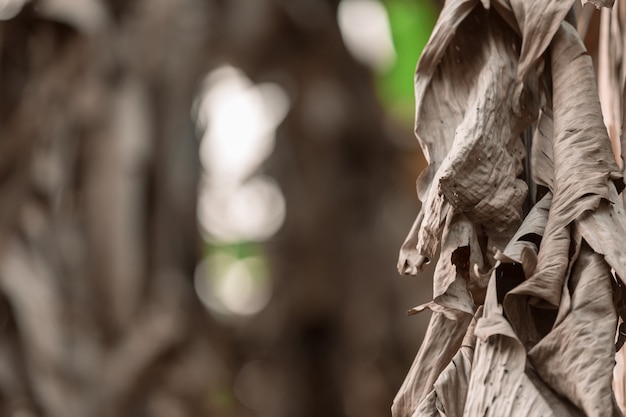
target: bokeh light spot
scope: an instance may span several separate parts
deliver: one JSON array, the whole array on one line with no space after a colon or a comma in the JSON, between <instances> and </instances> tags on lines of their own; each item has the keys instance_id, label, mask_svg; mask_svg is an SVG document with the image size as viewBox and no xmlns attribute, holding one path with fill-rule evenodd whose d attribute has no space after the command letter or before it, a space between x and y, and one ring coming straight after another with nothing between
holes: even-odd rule
<instances>
[{"instance_id":1,"label":"bokeh light spot","mask_svg":"<svg viewBox=\"0 0 626 417\"><path fill-rule=\"evenodd\" d=\"M396 59L396 55L391 34L391 29L387 12L384 6L377 0L341 0L338 9L338 22L344 42L353 56L365 64L380 72L385 72L392 67Z\"/></svg>"}]
</instances>

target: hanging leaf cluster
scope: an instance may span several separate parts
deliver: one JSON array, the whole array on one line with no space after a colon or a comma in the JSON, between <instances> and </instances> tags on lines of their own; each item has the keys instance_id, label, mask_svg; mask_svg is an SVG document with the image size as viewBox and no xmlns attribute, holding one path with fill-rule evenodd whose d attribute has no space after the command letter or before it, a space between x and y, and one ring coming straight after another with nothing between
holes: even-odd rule
<instances>
[{"instance_id":1,"label":"hanging leaf cluster","mask_svg":"<svg viewBox=\"0 0 626 417\"><path fill-rule=\"evenodd\" d=\"M422 208L401 249L398 268L401 273L415 275L439 253L434 276L432 301L409 311L415 314L427 308L433 312L424 341L392 407L394 417L444 416L622 416L613 387L615 354L622 344L617 325L626 314L626 220L621 193L624 188L620 138L624 90L624 36L621 31L626 2L620 7L611 1L591 0L592 5L603 8L605 45L616 50L602 52L606 62L600 71L600 94L592 60L576 27L581 25L572 0L447 0L417 67L415 82L416 108L415 133L429 164L416 183Z\"/></svg>"}]
</instances>

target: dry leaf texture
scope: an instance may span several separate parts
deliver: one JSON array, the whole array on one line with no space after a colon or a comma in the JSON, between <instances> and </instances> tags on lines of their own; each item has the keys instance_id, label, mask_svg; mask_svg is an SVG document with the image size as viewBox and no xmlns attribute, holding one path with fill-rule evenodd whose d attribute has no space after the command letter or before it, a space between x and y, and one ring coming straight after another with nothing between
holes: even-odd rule
<instances>
[{"instance_id":1,"label":"dry leaf texture","mask_svg":"<svg viewBox=\"0 0 626 417\"><path fill-rule=\"evenodd\" d=\"M603 7L607 7L609 8L613 6L614 2L614 0L582 0L582 4L585 5L586 3L590 3L592 4L597 8Z\"/></svg>"},{"instance_id":2,"label":"dry leaf texture","mask_svg":"<svg viewBox=\"0 0 626 417\"><path fill-rule=\"evenodd\" d=\"M404 382L393 401L392 410L392 415L398 417L410 417L417 407L433 388L433 385L442 371L446 368L461 346L464 336L473 316L466 315L459 321L448 319L444 313L433 311L424 340Z\"/></svg>"},{"instance_id":3,"label":"dry leaf texture","mask_svg":"<svg viewBox=\"0 0 626 417\"><path fill-rule=\"evenodd\" d=\"M618 314L626 313L623 293L626 275L626 214L623 209L620 128L623 123L623 96L626 74L623 51L626 16L626 0L602 13L604 35L599 37L607 67L599 92L593 62L574 26L574 1L518 0L471 1L451 0L446 2L431 38L417 67L415 80L416 106L415 134L430 165L418 179L417 190L423 207L403 245L398 264L399 272L414 275L440 250L433 282L433 301L410 310L410 315L428 308L434 311L425 339L391 409L394 417L441 416L621 416L612 387ZM596 7L612 7L612 1L593 0ZM615 38L618 47L608 47Z\"/></svg>"}]
</instances>

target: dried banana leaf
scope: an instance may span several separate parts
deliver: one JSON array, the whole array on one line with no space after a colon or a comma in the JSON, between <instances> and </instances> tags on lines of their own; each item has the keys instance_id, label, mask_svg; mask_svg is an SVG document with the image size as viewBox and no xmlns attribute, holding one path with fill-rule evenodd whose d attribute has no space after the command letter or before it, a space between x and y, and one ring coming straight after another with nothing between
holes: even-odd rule
<instances>
[{"instance_id":1,"label":"dried banana leaf","mask_svg":"<svg viewBox=\"0 0 626 417\"><path fill-rule=\"evenodd\" d=\"M475 333L478 338L476 346L464 415L468 417L480 416L507 417L548 416L583 416L551 392L550 388L542 384L540 380L534 377L533 370L528 367L525 348L503 315L502 307L497 301L497 281L494 274L488 288L483 317L478 320Z\"/></svg>"},{"instance_id":2,"label":"dried banana leaf","mask_svg":"<svg viewBox=\"0 0 626 417\"><path fill-rule=\"evenodd\" d=\"M458 27L479 2L476 0L452 0L445 3L429 41L424 50L418 64L415 77L416 117L415 132L429 166L423 171L417 182L417 192L422 204L422 208L402 247L398 262L398 270L402 273L413 275L420 271L423 265L434 258L443 225L447 216L448 204L444 202L436 187L431 187L432 181L441 163L451 148L456 127L461 122L464 112L464 100L450 100L439 94L454 73L458 52L451 44L456 39L464 43L469 33L479 28L476 23L470 28L466 23L463 28ZM466 94L471 85L472 73L477 73L481 67L480 63L472 66L464 83L465 87L459 95ZM468 48L476 48L470 44Z\"/></svg>"},{"instance_id":3,"label":"dried banana leaf","mask_svg":"<svg viewBox=\"0 0 626 417\"><path fill-rule=\"evenodd\" d=\"M603 7L610 8L614 5L614 0L582 0L582 4L583 6L588 3L592 4L597 8Z\"/></svg>"},{"instance_id":4,"label":"dried banana leaf","mask_svg":"<svg viewBox=\"0 0 626 417\"><path fill-rule=\"evenodd\" d=\"M483 269L483 260L482 251L478 238L478 231L476 225L463 214L450 212L443 232L441 253L435 271L433 281L433 301L413 309L408 313L416 313L428 308L434 311L441 311L453 318L451 315L466 314L473 315L475 310L474 297L484 298L481 294L486 287L487 282L469 265L476 265L478 269ZM474 296L469 292L474 291Z\"/></svg>"},{"instance_id":5,"label":"dried banana leaf","mask_svg":"<svg viewBox=\"0 0 626 417\"><path fill-rule=\"evenodd\" d=\"M510 98L514 84L519 40L509 26L494 12L488 12L474 2L450 1L444 8L437 27L418 66L416 77L416 135L430 164L418 181L418 194L424 202L422 207L423 215L419 228L411 232L406 242L417 247L404 247L399 262L399 269L411 273L417 272L423 263L434 257L439 241L445 217L451 205L478 223L486 224L497 232L514 229L520 224L521 206L527 191L526 183L516 178L522 171L523 148L518 135L537 116L536 104L529 102L525 104L525 111L520 115L514 112ZM482 30L487 34L483 39L472 41L472 34ZM445 24L449 24L448 31L441 29Z\"/></svg>"},{"instance_id":6,"label":"dried banana leaf","mask_svg":"<svg viewBox=\"0 0 626 417\"><path fill-rule=\"evenodd\" d=\"M532 149L530 157L531 159L530 165L532 178L535 183L553 190L553 182L554 170L552 142L553 132L553 123L552 116L546 112L542 112L539 117L532 141Z\"/></svg>"},{"instance_id":7,"label":"dried banana leaf","mask_svg":"<svg viewBox=\"0 0 626 417\"><path fill-rule=\"evenodd\" d=\"M514 112L511 103L516 73L517 53L515 49L518 41L515 34L503 21L486 13L475 12L473 16L482 18L485 63L477 78L468 98L464 119L457 128L452 148L443 162L438 176L440 191L454 208L463 212L472 220L500 232L521 222L522 205L527 193L526 183L516 177L522 172L523 147L520 138L520 133L535 117L532 107L519 118Z\"/></svg>"},{"instance_id":8,"label":"dried banana leaf","mask_svg":"<svg viewBox=\"0 0 626 417\"><path fill-rule=\"evenodd\" d=\"M537 254L543 237L552 199L552 194L548 192L533 208L524 220L522 225L507 246L503 253L495 255L501 264L497 269L496 274L498 293L498 301L502 302L508 292L533 275L537 265ZM533 346L547 330L537 329L535 314L539 313L522 298L507 299L506 314L511 326L524 346ZM547 317L548 320L554 320L554 317Z\"/></svg>"},{"instance_id":9,"label":"dried banana leaf","mask_svg":"<svg viewBox=\"0 0 626 417\"><path fill-rule=\"evenodd\" d=\"M565 18L574 3L574 0L561 0L557 1L535 0L508 0L522 34L522 45L520 55L518 71L518 82L526 82L531 72L536 69L541 57L550 44L561 23Z\"/></svg>"},{"instance_id":10,"label":"dried banana leaf","mask_svg":"<svg viewBox=\"0 0 626 417\"><path fill-rule=\"evenodd\" d=\"M552 201L552 195L549 191L532 209L528 214L514 236L510 241L502 254L495 256L501 263L518 264L522 267L526 278L530 277L534 272L535 269L532 265L528 265L524 262L524 258L531 255L524 255L529 249L536 255L539 250L539 246L544 233L546 224L548 219L549 211Z\"/></svg>"},{"instance_id":11,"label":"dried banana leaf","mask_svg":"<svg viewBox=\"0 0 626 417\"><path fill-rule=\"evenodd\" d=\"M605 261L613 268L618 276L624 280L626 277L626 253L623 249L623 243L626 236L626 214L620 201L615 186L609 182L609 199L601 202L599 207L594 211L584 215L577 219L575 226L576 233L580 233L593 249L596 252L604 256Z\"/></svg>"},{"instance_id":12,"label":"dried banana leaf","mask_svg":"<svg viewBox=\"0 0 626 417\"><path fill-rule=\"evenodd\" d=\"M429 165L418 180L417 190L420 200L425 201L427 192L441 163L451 148L454 138L455 129L461 121L465 112L465 106L473 81L483 65L484 59L480 53L480 44L470 41L470 34L480 30L480 22L466 18L479 3L475 0L450 0L445 3L429 41L424 49L417 66L415 77L416 118L415 125L416 136ZM450 79L458 82L459 90L451 91ZM459 70L462 65L464 72Z\"/></svg>"},{"instance_id":13,"label":"dried banana leaf","mask_svg":"<svg viewBox=\"0 0 626 417\"><path fill-rule=\"evenodd\" d=\"M475 342L474 331L476 320L482 316L482 308L480 308L468 328L461 347L452 360L439 376L434 384L433 390L427 396L419 405L412 417L424 417L428 416L447 417L462 417L468 392L469 380L471 373Z\"/></svg>"},{"instance_id":14,"label":"dried banana leaf","mask_svg":"<svg viewBox=\"0 0 626 417\"><path fill-rule=\"evenodd\" d=\"M448 1L416 72L416 135L430 165L418 180L418 194L424 205L402 248L398 267L401 272L416 274L423 263L433 258L441 239L441 251L434 276L434 300L410 311L414 313L429 308L434 311L427 335L392 408L394 417L452 416L620 416L611 386L618 312L615 306L613 272L626 279L626 253L623 242L626 231L626 216L618 195L624 187L622 174L614 155L620 155L615 111L610 114L611 141L603 118L593 65L576 30L570 25L573 0L560 2L541 0ZM612 105L623 104L625 69L612 64L611 75L615 88L601 91ZM461 342L475 309L484 301L484 312L475 325L476 345ZM611 7L611 1L591 0L596 7ZM526 199L528 183L534 194ZM532 123L534 135L524 130ZM490 283L483 300L486 277ZM615 65L622 58L612 57Z\"/></svg>"},{"instance_id":15,"label":"dried banana leaf","mask_svg":"<svg viewBox=\"0 0 626 417\"><path fill-rule=\"evenodd\" d=\"M418 406L429 394L433 389L433 385L441 373L455 356L460 347L472 318L471 314L457 317L461 320L450 320L443 312L433 312L424 340L408 373L394 400L391 408L393 417L411 417Z\"/></svg>"},{"instance_id":16,"label":"dried banana leaf","mask_svg":"<svg viewBox=\"0 0 626 417\"><path fill-rule=\"evenodd\" d=\"M619 170L612 156L609 139L602 118L592 63L575 29L567 23L562 23L553 40L551 48L551 66L553 74L553 113L554 131L553 138L554 171L553 182L554 194L535 274L511 292L506 298L522 297L522 302L529 301L538 306L557 309L561 298L561 292L569 264L570 224L585 212L596 209L602 199L608 199L608 182L610 178L620 178ZM511 301L504 301L506 306Z\"/></svg>"},{"instance_id":17,"label":"dried banana leaf","mask_svg":"<svg viewBox=\"0 0 626 417\"><path fill-rule=\"evenodd\" d=\"M529 352L528 356L541 379L557 393L564 396L581 409L590 417L612 416L614 412L612 385L612 372L606 372L612 368L614 363L615 345L614 337L617 324L617 315L613 305L610 269L601 256L593 251L588 245L583 244L580 255L574 265L568 287L571 294L571 310L562 321Z\"/></svg>"}]
</instances>

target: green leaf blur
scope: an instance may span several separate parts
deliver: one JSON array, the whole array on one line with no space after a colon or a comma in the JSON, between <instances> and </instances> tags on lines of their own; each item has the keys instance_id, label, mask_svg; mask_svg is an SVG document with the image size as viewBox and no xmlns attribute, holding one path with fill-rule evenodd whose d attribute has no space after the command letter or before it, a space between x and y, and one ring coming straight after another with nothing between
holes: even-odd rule
<instances>
[{"instance_id":1,"label":"green leaf blur","mask_svg":"<svg viewBox=\"0 0 626 417\"><path fill-rule=\"evenodd\" d=\"M429 0L384 0L383 4L387 10L389 18L394 46L396 51L397 59L391 70L379 76L377 82L377 87L383 101L390 112L398 121L409 125L413 125L414 111L414 101L413 80L416 64L421 53L430 36L438 14L435 5Z\"/></svg>"}]
</instances>

